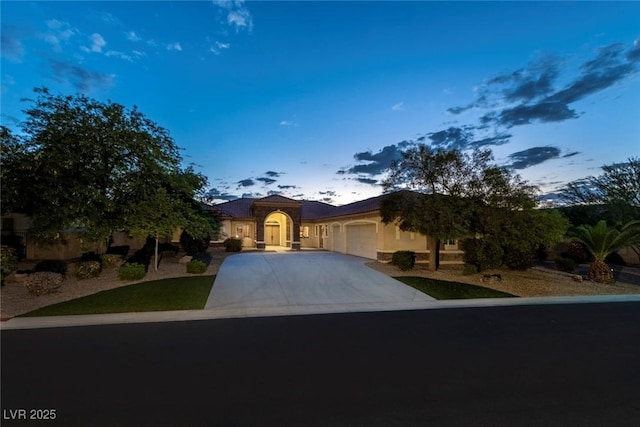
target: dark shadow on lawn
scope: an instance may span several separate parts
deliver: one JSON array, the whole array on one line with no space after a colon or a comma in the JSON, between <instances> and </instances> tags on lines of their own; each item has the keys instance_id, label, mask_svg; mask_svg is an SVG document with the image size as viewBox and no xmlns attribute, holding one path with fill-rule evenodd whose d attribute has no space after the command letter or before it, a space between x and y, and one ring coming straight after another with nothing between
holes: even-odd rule
<instances>
[{"instance_id":1,"label":"dark shadow on lawn","mask_svg":"<svg viewBox=\"0 0 640 427\"><path fill-rule=\"evenodd\" d=\"M407 276L393 278L404 283L438 300L463 299L488 298L508 298L517 296L503 292L488 288L456 282L445 281L421 277Z\"/></svg>"}]
</instances>

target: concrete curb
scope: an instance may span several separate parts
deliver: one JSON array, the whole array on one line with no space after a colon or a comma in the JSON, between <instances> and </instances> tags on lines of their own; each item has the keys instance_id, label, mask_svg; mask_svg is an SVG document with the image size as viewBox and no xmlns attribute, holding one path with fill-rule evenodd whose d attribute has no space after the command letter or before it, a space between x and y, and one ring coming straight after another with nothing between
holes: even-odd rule
<instances>
[{"instance_id":1,"label":"concrete curb","mask_svg":"<svg viewBox=\"0 0 640 427\"><path fill-rule=\"evenodd\" d=\"M424 301L398 304L388 303L337 304L321 305L261 307L241 309L213 309L134 313L102 314L65 316L12 318L0 324L0 330L10 330L90 326L116 324L190 321L239 318L344 313L438 309L509 306L563 304L576 304L640 302L640 295L606 295L600 296L525 297L517 298L497 298L433 301Z\"/></svg>"}]
</instances>

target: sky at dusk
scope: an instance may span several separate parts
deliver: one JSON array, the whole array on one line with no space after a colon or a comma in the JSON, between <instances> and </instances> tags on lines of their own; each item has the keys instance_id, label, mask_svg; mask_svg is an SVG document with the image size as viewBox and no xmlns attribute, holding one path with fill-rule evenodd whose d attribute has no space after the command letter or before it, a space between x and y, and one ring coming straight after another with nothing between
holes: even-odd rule
<instances>
[{"instance_id":1,"label":"sky at dusk","mask_svg":"<svg viewBox=\"0 0 640 427\"><path fill-rule=\"evenodd\" d=\"M420 142L436 148L491 148L498 164L511 168L546 193L553 193L566 182L600 173L599 167L640 155L640 2L290 2L195 1L187 2L114 1L110 2L1 2L1 123L16 131L28 104L19 100L33 96L33 87L48 87L53 94L82 93L101 101L110 100L130 108L136 105L147 117L168 129L182 151L184 162L205 175L218 201L274 194L343 204L381 194L380 180L402 150Z\"/></svg>"}]
</instances>

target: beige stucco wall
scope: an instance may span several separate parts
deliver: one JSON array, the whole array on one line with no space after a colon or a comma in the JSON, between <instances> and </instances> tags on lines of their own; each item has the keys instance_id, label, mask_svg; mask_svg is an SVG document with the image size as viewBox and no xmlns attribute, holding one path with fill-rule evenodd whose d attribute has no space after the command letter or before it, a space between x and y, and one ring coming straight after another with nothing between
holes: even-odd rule
<instances>
[{"instance_id":1,"label":"beige stucco wall","mask_svg":"<svg viewBox=\"0 0 640 427\"><path fill-rule=\"evenodd\" d=\"M228 237L237 238L241 239L243 244L243 248L256 248L256 221L246 220L231 220L228 235ZM240 231L239 228L246 230L248 226L248 232L245 233Z\"/></svg>"}]
</instances>

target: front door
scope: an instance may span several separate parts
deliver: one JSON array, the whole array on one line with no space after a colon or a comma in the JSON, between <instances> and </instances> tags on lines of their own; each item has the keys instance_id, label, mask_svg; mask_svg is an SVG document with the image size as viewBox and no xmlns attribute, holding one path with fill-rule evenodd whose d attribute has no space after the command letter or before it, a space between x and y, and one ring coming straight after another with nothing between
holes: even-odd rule
<instances>
[{"instance_id":1,"label":"front door","mask_svg":"<svg viewBox=\"0 0 640 427\"><path fill-rule=\"evenodd\" d=\"M265 225L265 239L267 245L280 245L280 229L279 225Z\"/></svg>"}]
</instances>

